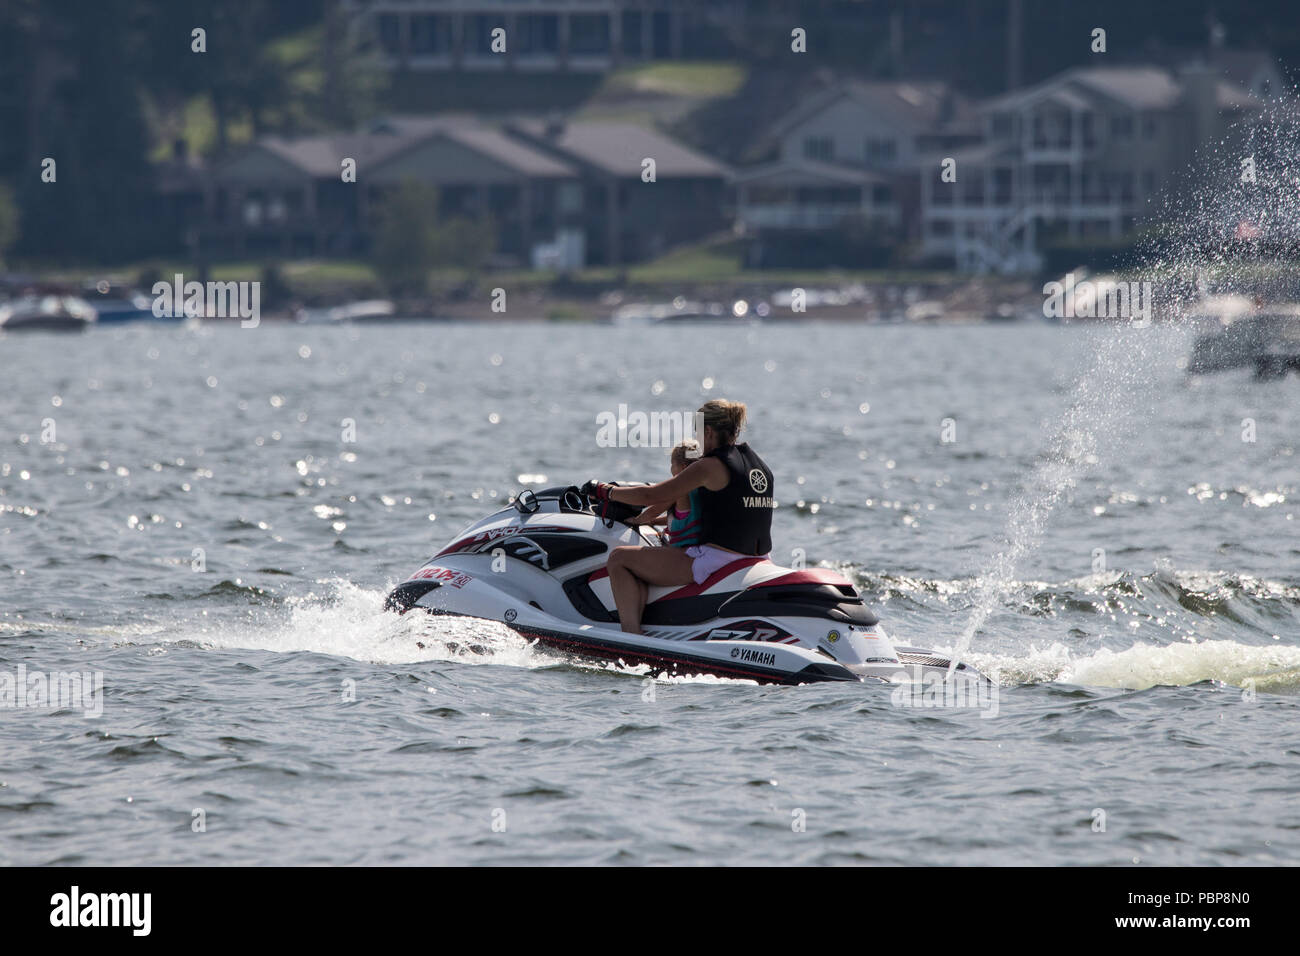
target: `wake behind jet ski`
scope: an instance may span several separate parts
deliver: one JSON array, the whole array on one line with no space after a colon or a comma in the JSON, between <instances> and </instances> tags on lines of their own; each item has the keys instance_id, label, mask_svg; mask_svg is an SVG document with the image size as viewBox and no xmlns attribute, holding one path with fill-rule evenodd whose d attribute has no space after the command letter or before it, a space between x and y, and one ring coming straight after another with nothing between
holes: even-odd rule
<instances>
[{"instance_id":1,"label":"wake behind jet ski","mask_svg":"<svg viewBox=\"0 0 1300 956\"><path fill-rule=\"evenodd\" d=\"M621 631L605 566L610 550L623 544L665 548L656 532L625 523L640 512L639 507L590 498L574 486L522 491L511 505L473 523L387 596L386 608L403 613L415 610L496 621L539 643L583 656L649 667L652 673L674 675L705 674L780 684L837 681L905 682L944 678L951 661L929 650L893 644L850 580L826 568L785 569L765 558L739 555L698 584L650 588L639 635ZM972 667L958 662L952 677L960 681L984 680Z\"/></svg>"}]
</instances>

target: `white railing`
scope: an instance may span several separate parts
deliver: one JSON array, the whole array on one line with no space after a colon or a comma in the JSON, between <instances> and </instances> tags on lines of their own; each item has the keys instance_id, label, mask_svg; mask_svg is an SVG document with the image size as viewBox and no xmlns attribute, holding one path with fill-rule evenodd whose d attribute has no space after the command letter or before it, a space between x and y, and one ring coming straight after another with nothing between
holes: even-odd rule
<instances>
[{"instance_id":1,"label":"white railing","mask_svg":"<svg viewBox=\"0 0 1300 956\"><path fill-rule=\"evenodd\" d=\"M738 219L747 226L762 228L808 229L831 227L847 221L858 219L892 220L897 217L897 210L890 207L867 209L855 204L810 204L806 205L755 206L741 205L738 210Z\"/></svg>"}]
</instances>

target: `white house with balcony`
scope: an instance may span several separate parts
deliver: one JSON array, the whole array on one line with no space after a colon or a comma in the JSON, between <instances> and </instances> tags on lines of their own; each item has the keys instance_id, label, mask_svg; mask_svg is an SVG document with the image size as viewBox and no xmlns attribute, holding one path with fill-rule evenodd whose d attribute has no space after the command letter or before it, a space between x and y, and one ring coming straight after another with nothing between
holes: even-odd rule
<instances>
[{"instance_id":1,"label":"white house with balcony","mask_svg":"<svg viewBox=\"0 0 1300 956\"><path fill-rule=\"evenodd\" d=\"M923 255L951 258L966 271L1015 273L1038 269L1042 243L1056 239L1118 238L1129 233L1199 146L1219 139L1230 125L1259 111L1263 104L1245 89L1202 65L1176 72L1158 67L1109 67L1072 69L1040 84L993 99L979 107L985 137L981 145L962 150L933 152L922 160L921 233ZM955 161L955 182L943 179L944 159Z\"/></svg>"}]
</instances>

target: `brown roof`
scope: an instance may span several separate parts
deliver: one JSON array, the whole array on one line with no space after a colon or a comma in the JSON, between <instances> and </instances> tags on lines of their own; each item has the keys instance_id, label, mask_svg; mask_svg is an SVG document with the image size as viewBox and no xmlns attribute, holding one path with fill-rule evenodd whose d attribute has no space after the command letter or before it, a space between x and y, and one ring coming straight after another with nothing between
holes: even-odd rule
<instances>
[{"instance_id":1,"label":"brown roof","mask_svg":"<svg viewBox=\"0 0 1300 956\"><path fill-rule=\"evenodd\" d=\"M848 98L859 103L893 123L914 133L975 131L977 126L970 100L956 93L946 82L901 80L885 81L846 80L837 83L806 101L781 118L768 133L769 138L779 137L791 128L843 98Z\"/></svg>"},{"instance_id":2,"label":"brown roof","mask_svg":"<svg viewBox=\"0 0 1300 956\"><path fill-rule=\"evenodd\" d=\"M620 177L639 177L644 158L654 158L657 175L681 177L726 177L729 173L727 168L717 161L649 128L630 123L591 121L555 124L538 121L521 121L509 127L530 141L542 145L561 155Z\"/></svg>"},{"instance_id":3,"label":"brown roof","mask_svg":"<svg viewBox=\"0 0 1300 956\"><path fill-rule=\"evenodd\" d=\"M445 136L524 175L536 177L567 177L575 175L575 170L569 165L505 134L497 128L458 117L392 117L372 125L369 130L357 133L330 134L290 139L276 136L261 137L255 145L265 149L312 177L331 178L338 176L342 159L346 157L356 159L359 167L371 168L434 136Z\"/></svg>"},{"instance_id":4,"label":"brown roof","mask_svg":"<svg viewBox=\"0 0 1300 956\"><path fill-rule=\"evenodd\" d=\"M312 177L335 177L339 174L342 158L354 158L359 166L369 166L391 155L414 141L409 135L378 135L349 133L345 134L323 135L291 139L275 136L268 136L258 139L255 144L269 151Z\"/></svg>"},{"instance_id":5,"label":"brown roof","mask_svg":"<svg viewBox=\"0 0 1300 956\"><path fill-rule=\"evenodd\" d=\"M1182 93L1181 85L1165 69L1151 67L1110 67L1106 68L1082 68L1069 71L1064 78L1067 82L1095 91L1134 109L1145 110L1167 109L1176 104Z\"/></svg>"},{"instance_id":6,"label":"brown roof","mask_svg":"<svg viewBox=\"0 0 1300 956\"><path fill-rule=\"evenodd\" d=\"M576 176L576 170L569 164L556 159L494 127L465 125L450 128L444 131L449 137L522 173L539 178Z\"/></svg>"},{"instance_id":7,"label":"brown roof","mask_svg":"<svg viewBox=\"0 0 1300 956\"><path fill-rule=\"evenodd\" d=\"M983 106L983 110L1005 109L1050 98L1086 96L1090 94L1101 96L1135 110L1162 110L1174 108L1182 99L1186 90L1181 78L1163 67L1150 66L1075 67L1034 86L1004 94L989 101ZM1253 96L1228 80L1218 80L1217 97L1219 105L1226 108L1253 109L1262 105Z\"/></svg>"}]
</instances>

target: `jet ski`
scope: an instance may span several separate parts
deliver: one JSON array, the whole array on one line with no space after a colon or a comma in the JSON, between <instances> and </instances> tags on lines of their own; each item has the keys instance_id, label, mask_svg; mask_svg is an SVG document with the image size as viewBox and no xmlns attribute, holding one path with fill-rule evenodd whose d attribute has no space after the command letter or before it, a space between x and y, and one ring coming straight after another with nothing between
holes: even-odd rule
<instances>
[{"instance_id":1,"label":"jet ski","mask_svg":"<svg viewBox=\"0 0 1300 956\"><path fill-rule=\"evenodd\" d=\"M541 644L583 657L646 666L653 675L709 675L774 684L844 681L901 683L948 679L951 661L941 653L893 644L850 580L828 568L784 568L764 558L740 555L698 584L649 588L640 636L621 631L605 566L610 550L621 545L665 547L655 529L624 523L642 509L610 501L601 515L577 486L521 491L510 505L470 525L387 596L386 609L405 614L414 611L494 620ZM977 682L985 680L972 666L958 662L950 679Z\"/></svg>"}]
</instances>

